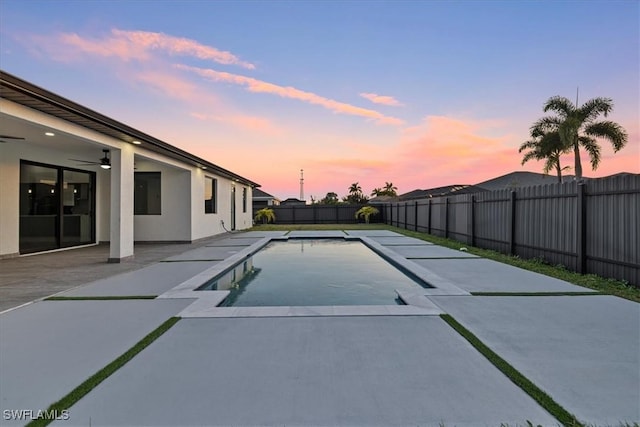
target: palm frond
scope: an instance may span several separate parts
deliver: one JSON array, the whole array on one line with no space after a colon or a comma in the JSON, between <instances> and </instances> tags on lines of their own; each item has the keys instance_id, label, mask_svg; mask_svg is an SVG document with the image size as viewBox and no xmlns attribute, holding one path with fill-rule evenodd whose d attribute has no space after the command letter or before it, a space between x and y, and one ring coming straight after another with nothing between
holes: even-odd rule
<instances>
[{"instance_id":1,"label":"palm frond","mask_svg":"<svg viewBox=\"0 0 640 427\"><path fill-rule=\"evenodd\" d=\"M543 174L548 175L551 170L555 168L558 162L558 158L554 156L552 156L546 159L543 169Z\"/></svg>"},{"instance_id":2,"label":"palm frond","mask_svg":"<svg viewBox=\"0 0 640 427\"><path fill-rule=\"evenodd\" d=\"M585 135L595 138L602 138L608 140L612 145L614 149L614 152L616 152L625 146L628 141L628 136L623 127L616 123L611 121L601 121L592 123L587 126L584 131Z\"/></svg>"},{"instance_id":3,"label":"palm frond","mask_svg":"<svg viewBox=\"0 0 640 427\"><path fill-rule=\"evenodd\" d=\"M523 165L527 162L531 160L540 160L542 157L538 154L540 153L533 151L524 154L521 164Z\"/></svg>"},{"instance_id":4,"label":"palm frond","mask_svg":"<svg viewBox=\"0 0 640 427\"><path fill-rule=\"evenodd\" d=\"M582 121L588 123L594 120L602 113L606 118L613 108L613 100L609 98L599 97L587 101L583 105L578 108L577 112L580 117Z\"/></svg>"},{"instance_id":5,"label":"palm frond","mask_svg":"<svg viewBox=\"0 0 640 427\"><path fill-rule=\"evenodd\" d=\"M580 136L579 139L579 144L583 147L588 154L590 159L592 170L596 170L600 162L601 158L601 149L595 139L587 136Z\"/></svg>"},{"instance_id":6,"label":"palm frond","mask_svg":"<svg viewBox=\"0 0 640 427\"><path fill-rule=\"evenodd\" d=\"M551 116L547 116L541 118L532 125L530 129L530 133L532 137L542 136L543 133L556 130L560 126L563 121L560 117Z\"/></svg>"},{"instance_id":7,"label":"palm frond","mask_svg":"<svg viewBox=\"0 0 640 427\"><path fill-rule=\"evenodd\" d=\"M543 107L543 112L553 111L557 113L561 117L565 118L572 115L576 108L572 102L568 98L560 96L554 96L547 100Z\"/></svg>"},{"instance_id":8,"label":"palm frond","mask_svg":"<svg viewBox=\"0 0 640 427\"><path fill-rule=\"evenodd\" d=\"M559 131L555 131L551 132L548 132L543 135L542 136L539 141L539 144L543 151L547 153L556 152L568 152L571 147L566 145L562 139Z\"/></svg>"},{"instance_id":9,"label":"palm frond","mask_svg":"<svg viewBox=\"0 0 640 427\"><path fill-rule=\"evenodd\" d=\"M521 145L518 150L519 153L527 149L535 149L539 142L535 140L530 140L521 144Z\"/></svg>"}]
</instances>

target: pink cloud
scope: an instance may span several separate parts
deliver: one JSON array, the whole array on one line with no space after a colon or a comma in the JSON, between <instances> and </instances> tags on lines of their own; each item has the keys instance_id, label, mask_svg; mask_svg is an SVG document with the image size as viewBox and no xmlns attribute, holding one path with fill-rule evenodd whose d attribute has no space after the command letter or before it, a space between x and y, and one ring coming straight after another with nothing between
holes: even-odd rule
<instances>
[{"instance_id":1,"label":"pink cloud","mask_svg":"<svg viewBox=\"0 0 640 427\"><path fill-rule=\"evenodd\" d=\"M392 106L401 106L404 105L394 98L390 96L386 96L378 95L374 93L360 93L360 96L374 103L383 105Z\"/></svg>"},{"instance_id":2,"label":"pink cloud","mask_svg":"<svg viewBox=\"0 0 640 427\"><path fill-rule=\"evenodd\" d=\"M195 104L211 106L217 104L217 100L212 94L203 92L200 87L189 81L179 76L156 70L148 70L132 74L133 79L143 83L167 96L184 101L191 104Z\"/></svg>"},{"instance_id":3,"label":"pink cloud","mask_svg":"<svg viewBox=\"0 0 640 427\"><path fill-rule=\"evenodd\" d=\"M235 65L249 69L255 69L255 65L245 61L240 60L238 57L227 51L222 51L210 46L203 45L193 40L185 38L179 38L162 33L139 31L126 31L113 29L112 34L117 38L128 40L132 46L138 46L148 49L152 49L164 51L174 55L183 55L196 57L200 59L211 60L220 64Z\"/></svg>"},{"instance_id":4,"label":"pink cloud","mask_svg":"<svg viewBox=\"0 0 640 427\"><path fill-rule=\"evenodd\" d=\"M138 60L143 61L151 59L150 51L159 51L174 55L189 56L227 65L234 65L249 69L255 69L254 65L248 62L240 60L237 56L227 51L223 51L211 46L204 45L190 39L176 37L161 33L138 31L125 31L117 29L112 29L110 34L102 38L92 38L83 37L75 33L61 33L55 37L43 36L33 36L39 48L44 49L55 58L61 60L70 60L82 54L107 58L116 57L124 61Z\"/></svg>"},{"instance_id":5,"label":"pink cloud","mask_svg":"<svg viewBox=\"0 0 640 427\"><path fill-rule=\"evenodd\" d=\"M290 86L282 86L245 76L212 70L178 64L177 68L197 74L215 82L225 82L247 87L250 92L275 94L284 98L294 99L323 107L337 113L358 116L374 120L379 124L400 125L404 124L403 120L397 118L386 116L376 111L359 107L329 99L313 93L300 90Z\"/></svg>"}]
</instances>

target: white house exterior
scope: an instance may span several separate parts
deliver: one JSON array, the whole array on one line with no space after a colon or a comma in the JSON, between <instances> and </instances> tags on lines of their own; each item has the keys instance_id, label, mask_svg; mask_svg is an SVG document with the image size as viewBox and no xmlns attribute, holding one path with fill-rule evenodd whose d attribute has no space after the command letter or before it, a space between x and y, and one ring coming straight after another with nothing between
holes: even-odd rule
<instances>
[{"instance_id":1,"label":"white house exterior","mask_svg":"<svg viewBox=\"0 0 640 427\"><path fill-rule=\"evenodd\" d=\"M134 242L190 242L230 230L249 228L252 224L252 191L258 184L162 141L4 72L0 71L0 259L24 254L106 242L110 244L109 262L118 262L134 255ZM103 170L100 164L105 155L112 168Z\"/></svg>"}]
</instances>

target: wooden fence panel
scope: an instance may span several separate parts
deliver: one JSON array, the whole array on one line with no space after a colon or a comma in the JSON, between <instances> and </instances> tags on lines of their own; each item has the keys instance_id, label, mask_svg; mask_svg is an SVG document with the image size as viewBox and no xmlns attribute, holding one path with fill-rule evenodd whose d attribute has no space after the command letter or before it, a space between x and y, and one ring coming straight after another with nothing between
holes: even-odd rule
<instances>
[{"instance_id":1,"label":"wooden fence panel","mask_svg":"<svg viewBox=\"0 0 640 427\"><path fill-rule=\"evenodd\" d=\"M448 218L447 223L449 228L448 233L449 237L460 241L469 243L471 241L469 231L469 226L471 217L470 212L470 195L457 195L450 198L448 208Z\"/></svg>"},{"instance_id":2,"label":"wooden fence panel","mask_svg":"<svg viewBox=\"0 0 640 427\"><path fill-rule=\"evenodd\" d=\"M407 229L414 230L416 229L416 224L417 218L416 214L417 210L416 211L417 202L415 201L410 201L412 202L407 202L406 206L407 212Z\"/></svg>"},{"instance_id":3,"label":"wooden fence panel","mask_svg":"<svg viewBox=\"0 0 640 427\"><path fill-rule=\"evenodd\" d=\"M445 220L444 216L445 208L445 198L431 198L431 234L441 236L445 236Z\"/></svg>"},{"instance_id":4,"label":"wooden fence panel","mask_svg":"<svg viewBox=\"0 0 640 427\"><path fill-rule=\"evenodd\" d=\"M418 208L417 211L417 231L429 233L429 216L430 212L429 205L429 199L424 199L426 200L421 200L417 201Z\"/></svg>"},{"instance_id":5,"label":"wooden fence panel","mask_svg":"<svg viewBox=\"0 0 640 427\"><path fill-rule=\"evenodd\" d=\"M494 250L505 253L509 252L509 238L508 231L510 190L500 190L492 192L477 193L474 208L475 231L476 231L475 239L477 246Z\"/></svg>"},{"instance_id":6,"label":"wooden fence panel","mask_svg":"<svg viewBox=\"0 0 640 427\"><path fill-rule=\"evenodd\" d=\"M540 258L552 264L560 264L572 269L577 268L577 201L577 184L573 182L559 185L555 184L521 188L517 193L515 211L515 253L524 258Z\"/></svg>"},{"instance_id":7,"label":"wooden fence panel","mask_svg":"<svg viewBox=\"0 0 640 427\"><path fill-rule=\"evenodd\" d=\"M587 181L585 190L586 230L586 240L585 244L587 272L598 274L605 277L621 277L633 284L640 286L640 175L612 177L606 180Z\"/></svg>"}]
</instances>

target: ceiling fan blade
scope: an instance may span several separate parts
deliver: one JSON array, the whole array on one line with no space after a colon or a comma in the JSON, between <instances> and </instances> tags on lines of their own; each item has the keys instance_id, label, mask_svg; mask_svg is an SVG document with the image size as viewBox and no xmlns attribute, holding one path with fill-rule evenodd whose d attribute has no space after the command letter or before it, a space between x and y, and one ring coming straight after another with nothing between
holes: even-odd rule
<instances>
[{"instance_id":1,"label":"ceiling fan blade","mask_svg":"<svg viewBox=\"0 0 640 427\"><path fill-rule=\"evenodd\" d=\"M19 140L23 140L26 138L22 137L19 137L7 135L0 135L0 139L8 139Z\"/></svg>"},{"instance_id":2,"label":"ceiling fan blade","mask_svg":"<svg viewBox=\"0 0 640 427\"><path fill-rule=\"evenodd\" d=\"M79 162L90 165L96 165L100 164L100 162L90 161L79 159L71 159L71 158L67 160L69 160Z\"/></svg>"}]
</instances>

